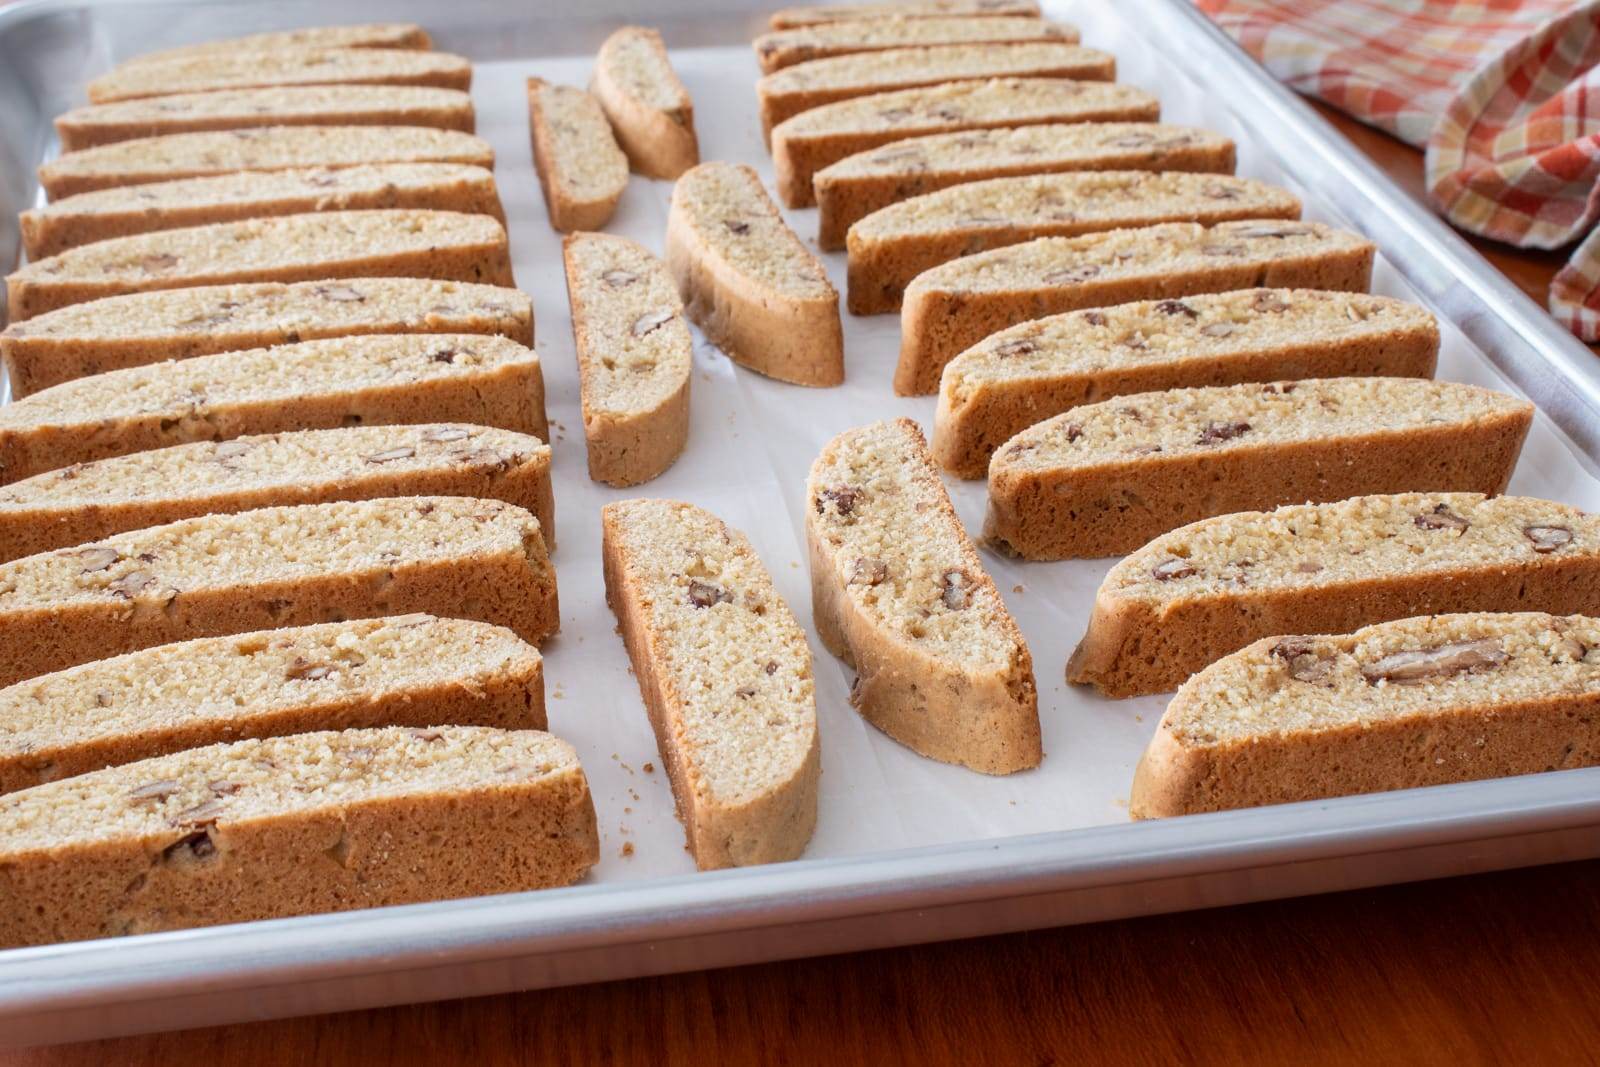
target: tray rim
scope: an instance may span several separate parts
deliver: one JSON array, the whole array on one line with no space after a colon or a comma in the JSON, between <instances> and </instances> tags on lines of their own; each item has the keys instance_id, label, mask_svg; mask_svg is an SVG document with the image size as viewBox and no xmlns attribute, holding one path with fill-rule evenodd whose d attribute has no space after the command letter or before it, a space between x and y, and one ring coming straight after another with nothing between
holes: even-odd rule
<instances>
[{"instance_id":1,"label":"tray rim","mask_svg":"<svg viewBox=\"0 0 1600 1067\"><path fill-rule=\"evenodd\" d=\"M1189 907L1298 893L1250 883L1249 873L1280 866L1379 857L1364 874L1353 863L1325 889L1425 877L1438 873L1385 862L1423 848L1458 848L1471 870L1599 853L1600 768L1584 769L1159 821L1080 829L632 882L596 885L0 951L0 1046L319 1009L252 1010L238 994L486 962L542 959L552 964L540 972L507 973L504 990L657 973L637 950L722 935L817 928L870 916L905 916L855 948L936 940L951 933L928 920L953 907L987 909L995 917L959 928L957 934L1029 928L1046 908L999 917L999 904L1124 887L1126 903L1101 904L1086 920L1173 909L1135 891L1142 884L1220 876L1232 883L1220 896L1177 905ZM1383 256L1444 313L1450 293L1421 279L1445 266L1444 287L1464 287L1477 305L1450 319L1557 423L1592 469L1600 452L1600 376L1591 353L1457 235L1412 199L1292 92L1278 83L1185 0L1138 0L1171 20L1173 36L1204 39L1204 61L1311 147L1350 189L1335 205L1377 213L1358 228L1383 228ZM0 37L39 14L95 7L138 7L143 0L25 0L0 11ZM1491 855L1473 845L1582 830L1577 852L1567 843L1542 860ZM769 936L748 938L748 948L709 961L718 965L811 954L812 943L786 946ZM107 1022L100 1009L181 1003L203 1009L179 1019ZM394 994L374 986L339 1006L373 1005L461 993ZM1049 925L1082 919L1054 914Z\"/></svg>"}]
</instances>

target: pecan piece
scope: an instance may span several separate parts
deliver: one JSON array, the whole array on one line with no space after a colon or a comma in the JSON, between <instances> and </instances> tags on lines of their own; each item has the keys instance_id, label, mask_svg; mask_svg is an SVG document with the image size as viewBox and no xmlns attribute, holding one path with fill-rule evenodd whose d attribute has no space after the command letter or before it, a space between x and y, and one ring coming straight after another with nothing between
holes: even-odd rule
<instances>
[{"instance_id":1,"label":"pecan piece","mask_svg":"<svg viewBox=\"0 0 1600 1067\"><path fill-rule=\"evenodd\" d=\"M619 269L611 269L601 273L601 280L608 286L612 288L620 288L631 284L637 280L637 275L630 271Z\"/></svg>"},{"instance_id":2,"label":"pecan piece","mask_svg":"<svg viewBox=\"0 0 1600 1067\"><path fill-rule=\"evenodd\" d=\"M154 584L156 580L152 575L145 571L135 570L110 583L107 588L115 595L131 598Z\"/></svg>"},{"instance_id":3,"label":"pecan piece","mask_svg":"<svg viewBox=\"0 0 1600 1067\"><path fill-rule=\"evenodd\" d=\"M1080 283L1101 274L1101 267L1090 263L1049 272L1040 279L1046 284L1054 285Z\"/></svg>"},{"instance_id":4,"label":"pecan piece","mask_svg":"<svg viewBox=\"0 0 1600 1067\"><path fill-rule=\"evenodd\" d=\"M82 573L90 573L105 570L122 558L120 553L114 549L107 547L91 547L79 551L78 556L82 566Z\"/></svg>"},{"instance_id":5,"label":"pecan piece","mask_svg":"<svg viewBox=\"0 0 1600 1067\"><path fill-rule=\"evenodd\" d=\"M1451 511L1446 504L1440 503L1430 512L1425 512L1415 517L1414 523L1418 528L1433 530L1451 529L1463 532L1469 528L1470 524L1465 518Z\"/></svg>"},{"instance_id":6,"label":"pecan piece","mask_svg":"<svg viewBox=\"0 0 1600 1067\"><path fill-rule=\"evenodd\" d=\"M971 598L972 579L964 570L952 569L943 573L941 577L941 600L945 607L951 610L962 610L970 606Z\"/></svg>"},{"instance_id":7,"label":"pecan piece","mask_svg":"<svg viewBox=\"0 0 1600 1067\"><path fill-rule=\"evenodd\" d=\"M1191 576L1198 573L1197 569L1187 560L1179 558L1171 558L1153 567L1150 572L1153 577L1161 581L1174 580Z\"/></svg>"},{"instance_id":8,"label":"pecan piece","mask_svg":"<svg viewBox=\"0 0 1600 1067\"><path fill-rule=\"evenodd\" d=\"M690 581L688 588L687 595L689 602L698 608L709 608L718 603L731 603L733 599L731 593L712 583L701 581L697 579Z\"/></svg>"},{"instance_id":9,"label":"pecan piece","mask_svg":"<svg viewBox=\"0 0 1600 1067\"><path fill-rule=\"evenodd\" d=\"M818 514L825 514L825 503L831 501L839 515L850 515L860 498L861 490L850 486L843 486L820 490L815 505Z\"/></svg>"},{"instance_id":10,"label":"pecan piece","mask_svg":"<svg viewBox=\"0 0 1600 1067\"><path fill-rule=\"evenodd\" d=\"M1189 318L1198 318L1198 312L1183 301L1174 299L1166 299L1156 304L1155 309L1160 312L1167 315L1183 315Z\"/></svg>"},{"instance_id":11,"label":"pecan piece","mask_svg":"<svg viewBox=\"0 0 1600 1067\"><path fill-rule=\"evenodd\" d=\"M335 668L330 664L310 661L297 656L285 673L286 680L319 680L325 678L333 672Z\"/></svg>"},{"instance_id":12,"label":"pecan piece","mask_svg":"<svg viewBox=\"0 0 1600 1067\"><path fill-rule=\"evenodd\" d=\"M325 299L336 302L364 302L366 298L363 294L348 285L340 284L314 286L314 292Z\"/></svg>"},{"instance_id":13,"label":"pecan piece","mask_svg":"<svg viewBox=\"0 0 1600 1067\"><path fill-rule=\"evenodd\" d=\"M1199 331L1202 335L1213 337L1225 337L1231 335L1235 330L1235 324L1226 322L1214 322L1201 327Z\"/></svg>"},{"instance_id":14,"label":"pecan piece","mask_svg":"<svg viewBox=\"0 0 1600 1067\"><path fill-rule=\"evenodd\" d=\"M1290 677L1298 681L1315 684L1323 681L1333 671L1334 659L1319 653L1313 640L1308 637L1286 637L1277 642L1271 650L1271 655L1284 660Z\"/></svg>"},{"instance_id":15,"label":"pecan piece","mask_svg":"<svg viewBox=\"0 0 1600 1067\"><path fill-rule=\"evenodd\" d=\"M741 236L747 234L750 229L749 223L738 219L724 219L723 222L725 227L730 233Z\"/></svg>"},{"instance_id":16,"label":"pecan piece","mask_svg":"<svg viewBox=\"0 0 1600 1067\"><path fill-rule=\"evenodd\" d=\"M1240 421L1230 423L1211 420L1202 430L1197 439L1197 443L1203 445L1216 444L1235 439L1250 431L1251 423Z\"/></svg>"},{"instance_id":17,"label":"pecan piece","mask_svg":"<svg viewBox=\"0 0 1600 1067\"><path fill-rule=\"evenodd\" d=\"M675 317L675 312L668 310L663 310L644 314L638 317L631 326L631 332L633 336L638 337L646 336Z\"/></svg>"},{"instance_id":18,"label":"pecan piece","mask_svg":"<svg viewBox=\"0 0 1600 1067\"><path fill-rule=\"evenodd\" d=\"M174 780L157 780L142 785L129 792L127 797L130 801L139 802L159 801L178 793L181 788L180 783Z\"/></svg>"},{"instance_id":19,"label":"pecan piece","mask_svg":"<svg viewBox=\"0 0 1600 1067\"><path fill-rule=\"evenodd\" d=\"M381 464L411 457L415 455L415 449L410 446L399 446L371 454L365 457L366 463Z\"/></svg>"},{"instance_id":20,"label":"pecan piece","mask_svg":"<svg viewBox=\"0 0 1600 1067\"><path fill-rule=\"evenodd\" d=\"M461 427L441 427L427 431L422 434L422 439L429 442L442 443L462 440L471 437L470 431Z\"/></svg>"},{"instance_id":21,"label":"pecan piece","mask_svg":"<svg viewBox=\"0 0 1600 1067\"><path fill-rule=\"evenodd\" d=\"M1455 642L1424 649L1403 650L1389 655L1361 668L1362 675L1371 684L1386 681L1398 684L1413 684L1480 669L1498 667L1510 658L1497 639L1485 638L1469 641Z\"/></svg>"},{"instance_id":22,"label":"pecan piece","mask_svg":"<svg viewBox=\"0 0 1600 1067\"><path fill-rule=\"evenodd\" d=\"M1011 357L1025 355L1037 351L1039 346L1034 340L1027 338L1014 338L1001 343L995 346L994 351L995 355L1002 357Z\"/></svg>"},{"instance_id":23,"label":"pecan piece","mask_svg":"<svg viewBox=\"0 0 1600 1067\"><path fill-rule=\"evenodd\" d=\"M1571 543L1574 536L1570 527L1551 525L1531 525L1524 528L1522 532L1531 543L1535 552L1541 554L1553 552Z\"/></svg>"},{"instance_id":24,"label":"pecan piece","mask_svg":"<svg viewBox=\"0 0 1600 1067\"><path fill-rule=\"evenodd\" d=\"M847 584L874 586L886 580L888 573L888 566L884 560L877 558L860 557L853 562L851 574Z\"/></svg>"}]
</instances>

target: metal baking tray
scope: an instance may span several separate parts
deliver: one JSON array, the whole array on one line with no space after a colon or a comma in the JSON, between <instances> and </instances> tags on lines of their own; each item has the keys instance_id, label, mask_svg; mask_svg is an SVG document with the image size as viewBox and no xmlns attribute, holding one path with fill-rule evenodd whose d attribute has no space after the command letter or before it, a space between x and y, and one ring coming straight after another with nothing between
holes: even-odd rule
<instances>
[{"instance_id":1,"label":"metal baking tray","mask_svg":"<svg viewBox=\"0 0 1600 1067\"><path fill-rule=\"evenodd\" d=\"M1035 652L1048 757L1041 770L997 781L919 759L864 726L844 702L848 672L814 645L824 746L821 825L804 861L693 874L662 778L641 765L658 758L597 585L596 506L618 495L586 480L559 259L531 173L521 79L530 73L581 84L598 41L624 20L660 26L695 97L706 158L736 158L771 173L756 127L750 41L777 0L596 0L577 13L481 0L284 0L274 3L154 0L26 0L0 12L0 265L16 262L16 212L36 201L35 165L55 152L49 118L80 102L86 80L142 50L266 29L381 19L414 19L434 33L437 45L474 58L481 133L494 144L519 281L535 298L554 434L564 634L547 649L552 728L579 746L600 809L604 860L585 884L571 888L0 952L0 1044L18 1045L571 984L1180 910L1600 855L1600 768L1135 824L1123 809L1131 768L1161 709L1161 699L1113 703L1065 687L1060 672L1107 561L1032 565L985 557ZM1522 391L1542 409L1512 488L1600 507L1600 380L1593 355L1181 0L1059 1L1046 8L1118 56L1121 79L1157 91L1167 119L1217 127L1240 142L1240 172L1288 184L1305 199L1308 216L1366 232L1383 249L1374 289L1420 300L1438 314L1446 338L1440 374ZM706 505L749 532L802 623L810 619L798 514L805 464L831 433L871 417L908 413L928 425L933 401L890 396L897 321L846 319L849 382L839 390L805 391L734 370L713 349L697 345L691 448L672 472L635 493L678 496ZM635 179L613 227L659 249L667 185ZM982 484L951 484L958 510L972 524L982 509ZM812 212L792 212L802 237L816 232Z\"/></svg>"}]
</instances>

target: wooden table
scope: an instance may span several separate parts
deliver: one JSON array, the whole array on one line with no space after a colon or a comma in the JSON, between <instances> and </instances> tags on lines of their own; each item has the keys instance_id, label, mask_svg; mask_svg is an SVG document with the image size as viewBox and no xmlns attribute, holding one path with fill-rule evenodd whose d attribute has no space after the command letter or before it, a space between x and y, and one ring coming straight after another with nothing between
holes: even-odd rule
<instances>
[{"instance_id":1,"label":"wooden table","mask_svg":"<svg viewBox=\"0 0 1600 1067\"><path fill-rule=\"evenodd\" d=\"M42 1049L3 1061L23 1065L89 1065L403 1064L778 1063L1135 1063L1570 1063L1600 1063L1600 861L1320 897L809 961ZM1420 154L1385 135L1328 111L1330 117L1411 192L1422 193ZM1563 257L1474 242L1538 301Z\"/></svg>"}]
</instances>

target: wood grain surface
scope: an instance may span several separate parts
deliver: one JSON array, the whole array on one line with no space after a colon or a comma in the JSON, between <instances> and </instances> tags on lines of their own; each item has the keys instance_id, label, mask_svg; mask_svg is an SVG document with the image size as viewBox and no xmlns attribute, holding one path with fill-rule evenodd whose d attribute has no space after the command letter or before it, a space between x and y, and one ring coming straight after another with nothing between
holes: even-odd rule
<instances>
[{"instance_id":1,"label":"wood grain surface","mask_svg":"<svg viewBox=\"0 0 1600 1067\"><path fill-rule=\"evenodd\" d=\"M662 978L31 1050L3 1060L30 1067L298 1064L665 1064L1130 1063L1393 1064L1600 1063L1600 861L924 947ZM1340 116L1330 116L1407 188L1421 195L1420 159L1416 151ZM1497 265L1540 302L1560 254L1524 253L1477 241Z\"/></svg>"}]
</instances>

